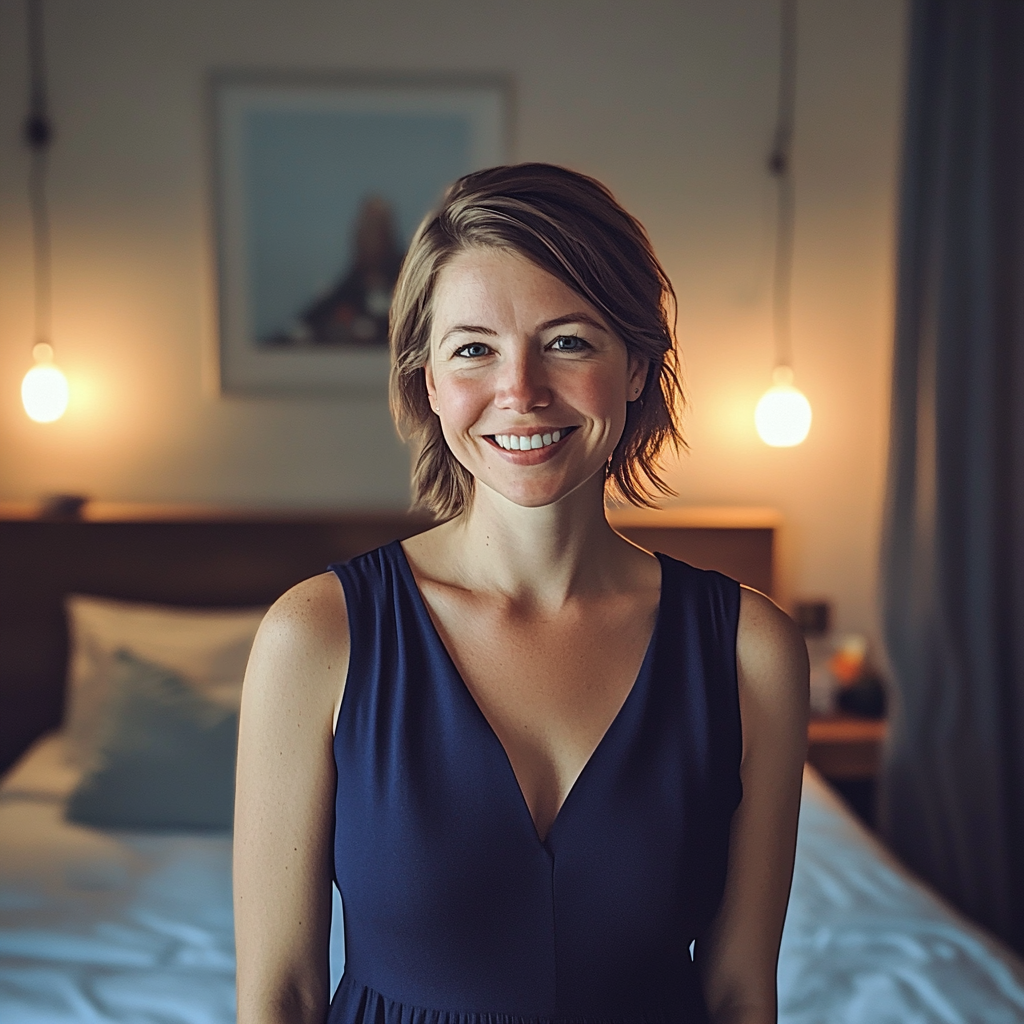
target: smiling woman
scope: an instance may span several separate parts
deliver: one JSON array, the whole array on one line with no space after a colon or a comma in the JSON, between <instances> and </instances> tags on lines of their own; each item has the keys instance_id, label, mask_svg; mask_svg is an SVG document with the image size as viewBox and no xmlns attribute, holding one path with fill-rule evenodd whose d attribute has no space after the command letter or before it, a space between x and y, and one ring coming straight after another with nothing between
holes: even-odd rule
<instances>
[{"instance_id":1,"label":"smiling woman","mask_svg":"<svg viewBox=\"0 0 1024 1024\"><path fill-rule=\"evenodd\" d=\"M650 361L632 355L592 307L579 311L581 299L567 285L521 256L506 251L473 247L454 257L439 273L434 297L430 355L421 378L443 436L443 447L473 480L473 486L490 488L525 506L547 505L592 478L599 481L623 435L629 401L637 399L646 378Z\"/></svg>"},{"instance_id":2,"label":"smiling woman","mask_svg":"<svg viewBox=\"0 0 1024 1024\"><path fill-rule=\"evenodd\" d=\"M267 614L253 649L242 699L236 802L235 880L240 1022L329 1020L333 1024L566 1024L570 1021L766 1024L776 1019L775 970L792 866L806 723L807 655L792 623L766 598L726 577L639 549L611 530L603 508L608 487L639 505L666 491L655 464L666 444L681 444L671 288L642 229L601 184L566 169L533 164L481 171L456 182L414 237L399 279L391 322L393 409L400 427L420 446L413 481L416 500L446 521L434 529L359 557L291 590ZM327 955L333 878L344 904L346 971L327 1009Z\"/></svg>"},{"instance_id":3,"label":"smiling woman","mask_svg":"<svg viewBox=\"0 0 1024 1024\"><path fill-rule=\"evenodd\" d=\"M636 504L652 504L651 495L671 493L657 473L657 457L666 445L684 447L678 419L684 405L673 333L675 296L670 282L655 256L642 225L621 208L603 185L582 175L548 165L530 164L490 170L467 176L450 189L441 210L424 221L411 244L392 306L391 406L401 431L420 445L413 483L416 500L444 517L463 511L474 482L449 449L430 405L424 369L431 361L432 331L443 310L434 306L440 281L457 276L456 288L483 304L486 270L468 267L476 261L518 257L521 275L546 271L549 287L561 283L561 295L544 297L561 311L536 327L547 332L546 340L566 352L592 345L588 332L624 347L632 369L641 371L629 394L625 428L607 467L607 475L620 494ZM446 324L439 345L453 333L464 346L476 338L484 354L493 329L482 323L464 322L457 317Z\"/></svg>"}]
</instances>

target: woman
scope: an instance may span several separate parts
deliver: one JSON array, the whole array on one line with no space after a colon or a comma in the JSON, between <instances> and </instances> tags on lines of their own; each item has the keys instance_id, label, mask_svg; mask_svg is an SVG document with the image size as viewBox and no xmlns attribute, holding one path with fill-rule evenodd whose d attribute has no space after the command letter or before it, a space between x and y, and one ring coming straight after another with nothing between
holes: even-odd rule
<instances>
[{"instance_id":1,"label":"woman","mask_svg":"<svg viewBox=\"0 0 1024 1024\"><path fill-rule=\"evenodd\" d=\"M721 576L643 551L614 533L603 514L607 487L639 505L666 488L654 468L661 448L680 441L669 284L640 225L596 181L560 168L531 164L481 171L458 181L416 234L402 269L391 314L392 405L401 429L418 442L414 497L445 522L297 586L271 608L255 643L245 684L239 743L235 867L239 1021L471 1024L524 1021L648 1021L765 1024L776 1019L775 970L792 866L805 734L807 671L805 647L790 621L768 599ZM328 1012L328 946L332 877L337 879L345 907L346 972Z\"/></svg>"}]
</instances>

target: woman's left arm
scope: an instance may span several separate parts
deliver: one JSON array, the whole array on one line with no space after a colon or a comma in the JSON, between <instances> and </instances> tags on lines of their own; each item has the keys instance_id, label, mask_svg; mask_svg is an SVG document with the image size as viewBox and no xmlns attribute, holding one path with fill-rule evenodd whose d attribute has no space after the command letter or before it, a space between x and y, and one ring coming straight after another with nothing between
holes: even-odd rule
<instances>
[{"instance_id":1,"label":"woman's left arm","mask_svg":"<svg viewBox=\"0 0 1024 1024\"><path fill-rule=\"evenodd\" d=\"M773 603L758 592L742 588L737 643L737 663L743 739L741 774L744 795L732 821L727 881L722 903L709 933L697 940L695 956L701 975L710 1016L714 1024L777 1024L777 960L792 876L803 762L806 754L808 702L808 666L806 646L794 623Z\"/></svg>"}]
</instances>

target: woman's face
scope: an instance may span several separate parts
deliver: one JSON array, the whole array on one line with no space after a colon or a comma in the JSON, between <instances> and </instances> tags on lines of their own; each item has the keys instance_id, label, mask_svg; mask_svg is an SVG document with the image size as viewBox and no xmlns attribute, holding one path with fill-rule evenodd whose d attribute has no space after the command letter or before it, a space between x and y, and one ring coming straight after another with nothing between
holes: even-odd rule
<instances>
[{"instance_id":1,"label":"woman's face","mask_svg":"<svg viewBox=\"0 0 1024 1024\"><path fill-rule=\"evenodd\" d=\"M427 391L451 452L478 482L522 506L537 507L555 502L603 470L623 432L627 401L636 398L646 376L646 362L630 359L624 344L610 329L597 311L565 284L521 256L504 250L477 248L462 252L441 269L434 296L430 358L425 370Z\"/></svg>"}]
</instances>

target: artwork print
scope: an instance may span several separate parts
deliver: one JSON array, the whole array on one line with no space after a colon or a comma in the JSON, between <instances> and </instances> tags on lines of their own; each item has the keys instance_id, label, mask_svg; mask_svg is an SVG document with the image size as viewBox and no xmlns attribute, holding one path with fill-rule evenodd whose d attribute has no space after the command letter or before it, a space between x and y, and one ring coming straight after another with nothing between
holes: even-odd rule
<instances>
[{"instance_id":1,"label":"artwork print","mask_svg":"<svg viewBox=\"0 0 1024 1024\"><path fill-rule=\"evenodd\" d=\"M466 172L506 161L506 94L502 83L373 83L330 80L286 82L220 79L214 83L214 99L221 390L227 393L277 395L383 393L387 376L387 320L399 267L413 232L449 183Z\"/></svg>"}]
</instances>

